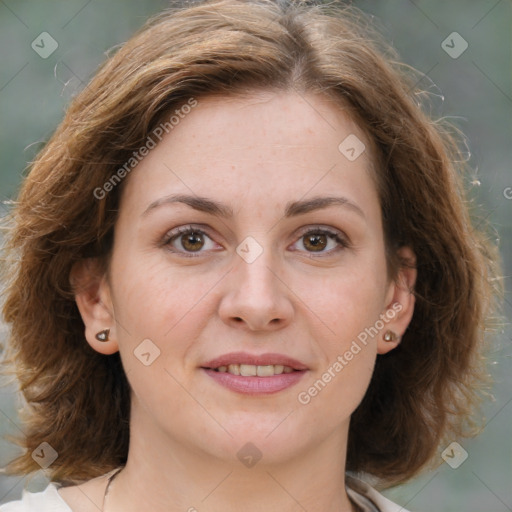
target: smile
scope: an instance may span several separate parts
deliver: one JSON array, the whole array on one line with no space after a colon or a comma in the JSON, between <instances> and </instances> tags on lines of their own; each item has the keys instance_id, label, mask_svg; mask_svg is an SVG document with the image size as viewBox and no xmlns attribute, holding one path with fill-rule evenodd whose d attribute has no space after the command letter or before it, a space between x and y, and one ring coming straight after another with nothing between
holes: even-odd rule
<instances>
[{"instance_id":1,"label":"smile","mask_svg":"<svg viewBox=\"0 0 512 512\"><path fill-rule=\"evenodd\" d=\"M239 375L245 377L257 376L260 377L269 377L286 373L291 373L297 370L285 365L260 365L238 364L231 364L227 365L224 365L214 369L216 371L222 373L229 373L233 375Z\"/></svg>"}]
</instances>

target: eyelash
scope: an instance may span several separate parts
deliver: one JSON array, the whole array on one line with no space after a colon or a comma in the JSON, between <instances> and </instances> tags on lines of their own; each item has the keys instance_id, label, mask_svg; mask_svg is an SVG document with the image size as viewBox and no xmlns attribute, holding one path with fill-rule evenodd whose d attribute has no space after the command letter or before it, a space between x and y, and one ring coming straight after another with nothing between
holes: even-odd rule
<instances>
[{"instance_id":1,"label":"eyelash","mask_svg":"<svg viewBox=\"0 0 512 512\"><path fill-rule=\"evenodd\" d=\"M323 227L315 227L303 232L298 238L298 240L312 234L317 234L324 235L333 240L338 244L338 247L330 250L326 252L322 251L316 253L313 251L305 251L314 257L324 257L340 250L346 249L350 247L350 242L341 232L333 231ZM212 239L205 230L190 225L177 228L167 234L162 242L162 246L168 247L176 239L185 234L198 233ZM201 256L202 252L201 250L196 253L179 251L172 249L168 249L173 253L192 258Z\"/></svg>"}]
</instances>

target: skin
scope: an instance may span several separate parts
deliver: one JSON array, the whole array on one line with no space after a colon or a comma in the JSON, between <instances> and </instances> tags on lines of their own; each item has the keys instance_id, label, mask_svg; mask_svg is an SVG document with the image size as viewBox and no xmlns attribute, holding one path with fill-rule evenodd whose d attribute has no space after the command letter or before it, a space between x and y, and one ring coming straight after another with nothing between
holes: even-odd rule
<instances>
[{"instance_id":1,"label":"skin","mask_svg":"<svg viewBox=\"0 0 512 512\"><path fill-rule=\"evenodd\" d=\"M337 148L350 133L365 141L365 136L341 108L322 96L281 91L258 91L246 97L201 98L198 104L133 171L125 183L108 276L94 277L94 261L78 265L72 274L77 283L86 283L75 296L85 324L87 341L97 351L108 355L119 350L132 390L131 438L127 465L113 483L105 510L202 511L268 510L337 512L354 510L343 486L348 425L368 386L377 356L395 348L400 340L385 342L382 337L387 328L402 336L413 314L415 269L403 269L394 280L387 275L381 214L368 149L351 162ZM231 351L283 353L303 362L309 369L298 385L268 396L244 396L220 386L199 368L208 360ZM298 402L298 394L309 389L365 329L398 302L402 309L308 404ZM107 480L101 477L81 485L61 489L61 496L77 511L98 510ZM196 210L184 204L161 204L144 213L152 203L172 194L202 195L231 207L234 216L224 218ZM284 219L286 203L322 196L343 196L357 207L334 205ZM179 237L167 245L169 231L192 223L206 232L195 257L188 257ZM304 233L319 227L342 233L346 248L326 236L321 252L315 252ZM146 367L134 355L135 348L147 338L159 348L161 355ZM250 264L235 251L248 235L254 238L264 251ZM262 458L253 468L246 468L236 454L249 441L262 453ZM110 342L99 343L94 334L110 327ZM414 253L403 247L400 253L414 263Z\"/></svg>"}]
</instances>

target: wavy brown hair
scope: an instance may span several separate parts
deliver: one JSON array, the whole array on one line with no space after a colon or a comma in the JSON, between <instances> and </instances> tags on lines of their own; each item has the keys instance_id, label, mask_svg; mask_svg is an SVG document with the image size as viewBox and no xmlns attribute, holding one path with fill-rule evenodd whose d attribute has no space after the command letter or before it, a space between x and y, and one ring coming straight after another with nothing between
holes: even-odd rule
<instances>
[{"instance_id":1,"label":"wavy brown hair","mask_svg":"<svg viewBox=\"0 0 512 512\"><path fill-rule=\"evenodd\" d=\"M415 76L395 61L395 55L372 34L361 14L340 5L268 0L215 0L169 9L151 20L105 63L87 87L73 100L61 124L31 166L8 220L5 277L7 286L3 313L11 328L7 359L15 370L26 404L23 417L25 434L18 442L26 451L8 466L9 473L26 474L39 469L30 454L43 440L60 454L48 471L54 481L79 482L102 474L126 462L129 437L130 389L118 355L102 356L88 345L70 281L71 266L82 260L93 257L108 265L123 182L99 200L94 195L132 155L166 116L191 99L215 95L249 94L262 89L324 94L350 113L370 141L375 176L381 204L390 277L395 277L402 262L395 257L397 247L409 245L417 256L416 306L413 318L398 348L377 358L374 374L364 399L351 418L346 469L375 475L385 485L411 478L433 458L442 439L454 440L465 433L485 375L482 357L486 322L494 310L496 291L496 250L472 224L462 176L464 165L453 131L430 119L419 107Z\"/></svg>"}]
</instances>

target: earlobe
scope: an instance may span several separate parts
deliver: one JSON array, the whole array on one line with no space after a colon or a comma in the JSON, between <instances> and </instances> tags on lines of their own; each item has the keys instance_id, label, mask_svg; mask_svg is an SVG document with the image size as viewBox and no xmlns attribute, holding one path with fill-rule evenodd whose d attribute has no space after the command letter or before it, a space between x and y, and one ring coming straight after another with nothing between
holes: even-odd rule
<instances>
[{"instance_id":1,"label":"earlobe","mask_svg":"<svg viewBox=\"0 0 512 512\"><path fill-rule=\"evenodd\" d=\"M118 351L117 337L115 333L115 323L109 285L106 276L100 271L99 262L93 259L89 259L78 262L74 265L70 275L70 281L75 294L75 300L85 326L85 337L90 346L98 352L107 355Z\"/></svg>"},{"instance_id":2,"label":"earlobe","mask_svg":"<svg viewBox=\"0 0 512 512\"><path fill-rule=\"evenodd\" d=\"M378 354L386 354L398 346L413 316L415 303L414 288L417 276L416 259L414 252L408 247L401 247L398 252L399 258L403 263L396 278L390 285L389 297L385 315L390 319L380 334L377 344L377 350Z\"/></svg>"}]
</instances>

